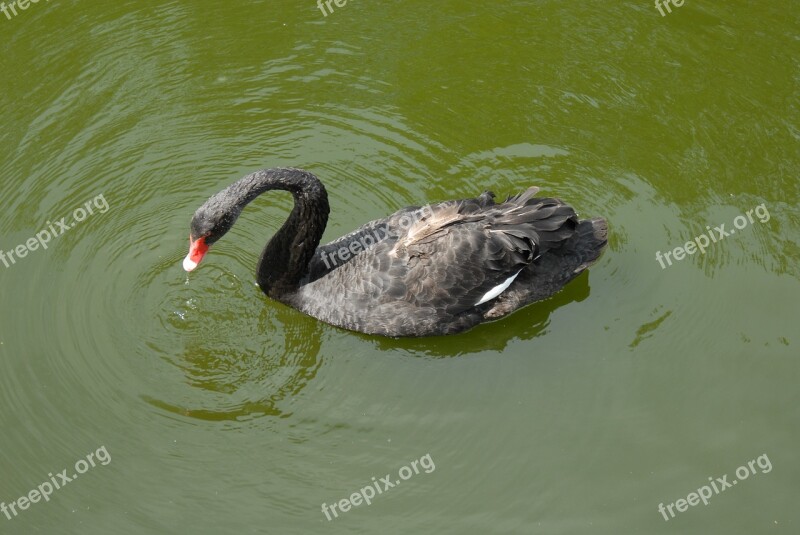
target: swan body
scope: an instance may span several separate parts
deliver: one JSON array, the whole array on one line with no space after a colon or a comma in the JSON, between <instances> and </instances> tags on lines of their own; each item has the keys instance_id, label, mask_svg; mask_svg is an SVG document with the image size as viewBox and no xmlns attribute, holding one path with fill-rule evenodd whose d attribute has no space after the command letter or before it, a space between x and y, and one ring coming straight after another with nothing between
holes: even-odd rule
<instances>
[{"instance_id":1,"label":"swan body","mask_svg":"<svg viewBox=\"0 0 800 535\"><path fill-rule=\"evenodd\" d=\"M539 189L534 187L499 204L490 191L475 198L404 208L385 218L375 220L328 244L319 245L330 211L325 187L314 175L301 169L277 168L253 172L213 196L195 212L191 225L190 250L182 266L188 271L195 269L211 245L230 229L245 206L263 192L274 189L291 191L295 204L286 222L266 245L257 264L257 282L266 295L332 325L364 333L388 336L431 336L461 332L483 322L498 319L530 303L550 297L596 261L607 244L607 223L601 218L580 220L572 207L558 199L534 197Z\"/></svg>"}]
</instances>

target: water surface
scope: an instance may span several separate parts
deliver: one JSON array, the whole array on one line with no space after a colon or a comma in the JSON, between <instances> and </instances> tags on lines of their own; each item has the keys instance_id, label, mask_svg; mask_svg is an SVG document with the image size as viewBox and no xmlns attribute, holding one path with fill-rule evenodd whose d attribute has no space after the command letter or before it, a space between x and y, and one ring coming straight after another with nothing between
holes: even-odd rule
<instances>
[{"instance_id":1,"label":"water surface","mask_svg":"<svg viewBox=\"0 0 800 535\"><path fill-rule=\"evenodd\" d=\"M0 532L13 534L330 533L730 533L797 533L798 525L798 265L800 19L793 1L711 3L689 0L662 17L651 2L350 2L324 17L313 1L185 1L96 3L57 0L32 4L10 20L0 13L0 250L9 252L63 218L73 226L0 272L0 502L10 503L103 446L111 457L10 520L0 513ZM488 188L502 197L535 185L572 203L582 216L604 215L611 223L610 245L599 263L550 300L459 336L418 340L381 339L338 330L265 298L253 282L257 254L291 209L289 195L274 193L257 200L190 278L181 270L191 214L209 195L256 168L290 165L307 168L326 182L332 209L326 240L406 205L473 196ZM765 453L772 466L666 522L657 506L671 504ZM435 466L330 521L321 509L428 454ZM737 232L663 269L656 258L722 224ZM77 222L73 211L102 195L109 205ZM762 204L769 215L736 230L733 220Z\"/></svg>"}]
</instances>

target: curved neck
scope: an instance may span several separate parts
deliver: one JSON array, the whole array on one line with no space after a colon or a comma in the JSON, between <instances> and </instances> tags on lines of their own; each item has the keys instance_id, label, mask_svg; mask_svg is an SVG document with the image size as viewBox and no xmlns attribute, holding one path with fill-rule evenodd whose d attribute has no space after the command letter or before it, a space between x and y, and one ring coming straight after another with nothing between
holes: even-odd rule
<instances>
[{"instance_id":1,"label":"curved neck","mask_svg":"<svg viewBox=\"0 0 800 535\"><path fill-rule=\"evenodd\" d=\"M239 210L263 192L270 190L288 190L294 198L294 206L287 220L263 249L257 265L257 281L262 291L271 297L278 299L297 290L302 279L308 271L309 263L315 252L326 226L329 213L329 207L327 193L322 183L311 173L299 169L285 168L260 170L241 179L236 185L240 195L241 203L237 203Z\"/></svg>"}]
</instances>

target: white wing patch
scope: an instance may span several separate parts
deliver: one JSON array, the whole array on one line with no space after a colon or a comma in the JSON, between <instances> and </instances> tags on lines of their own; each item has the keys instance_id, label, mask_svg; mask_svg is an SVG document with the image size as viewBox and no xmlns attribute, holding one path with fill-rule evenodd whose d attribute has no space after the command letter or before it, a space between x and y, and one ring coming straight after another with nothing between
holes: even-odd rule
<instances>
[{"instance_id":1,"label":"white wing patch","mask_svg":"<svg viewBox=\"0 0 800 535\"><path fill-rule=\"evenodd\" d=\"M482 304L498 296L509 287L522 270L520 269L519 271L507 279L507 280L491 289L474 305L476 306Z\"/></svg>"}]
</instances>

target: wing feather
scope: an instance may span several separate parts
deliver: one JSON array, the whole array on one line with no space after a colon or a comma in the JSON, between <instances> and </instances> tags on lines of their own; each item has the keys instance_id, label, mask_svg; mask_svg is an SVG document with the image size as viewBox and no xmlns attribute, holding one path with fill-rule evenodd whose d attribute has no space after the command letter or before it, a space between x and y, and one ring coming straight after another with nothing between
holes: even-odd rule
<instances>
[{"instance_id":1,"label":"wing feather","mask_svg":"<svg viewBox=\"0 0 800 535\"><path fill-rule=\"evenodd\" d=\"M342 313L360 316L374 311L382 313L390 306L408 305L405 313L415 317L408 321L428 321L424 318L441 314L458 315L479 306L492 307L491 301L480 305L482 299L530 264L541 252L558 247L576 231L577 216L572 208L557 199L535 197L539 188L531 188L496 205L490 191L477 198L403 209L384 219L371 222L344 237L317 249L329 253L370 233L383 232L382 238L373 246L354 255L340 266L328 270L320 269L317 257L317 277L325 276L327 285L342 286Z\"/></svg>"}]
</instances>

